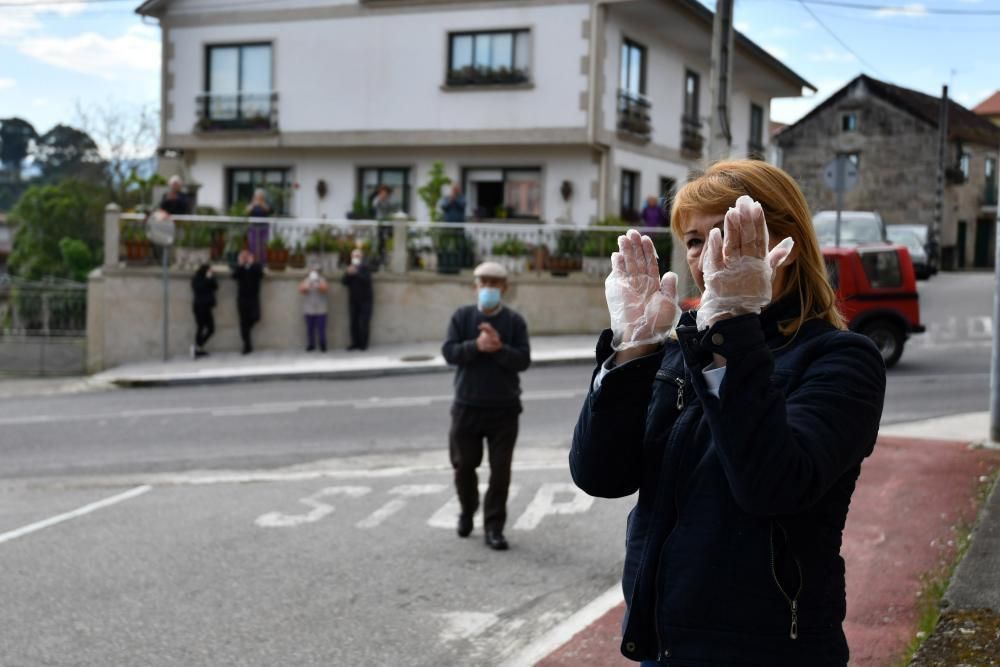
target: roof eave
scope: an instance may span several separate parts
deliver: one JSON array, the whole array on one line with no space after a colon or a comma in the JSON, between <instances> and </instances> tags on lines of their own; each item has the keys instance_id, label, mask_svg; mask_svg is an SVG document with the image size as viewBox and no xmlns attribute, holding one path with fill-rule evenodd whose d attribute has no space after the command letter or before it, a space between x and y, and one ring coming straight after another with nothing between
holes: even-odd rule
<instances>
[{"instance_id":1,"label":"roof eave","mask_svg":"<svg viewBox=\"0 0 1000 667\"><path fill-rule=\"evenodd\" d=\"M742 33L735 30L736 42L740 47L744 48L792 85L800 89L807 88L814 92L818 92L817 87L812 84L754 42ZM709 9L696 0L680 0L681 5L711 26L714 22L714 13Z\"/></svg>"},{"instance_id":2,"label":"roof eave","mask_svg":"<svg viewBox=\"0 0 1000 667\"><path fill-rule=\"evenodd\" d=\"M163 6L166 4L166 0L145 0L135 11L138 15L159 17L162 13Z\"/></svg>"}]
</instances>

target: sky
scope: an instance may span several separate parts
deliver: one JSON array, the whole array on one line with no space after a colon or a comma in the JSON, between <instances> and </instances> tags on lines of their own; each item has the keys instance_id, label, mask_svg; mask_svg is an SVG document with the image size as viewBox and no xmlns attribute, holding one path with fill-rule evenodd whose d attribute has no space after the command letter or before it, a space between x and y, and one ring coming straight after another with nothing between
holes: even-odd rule
<instances>
[{"instance_id":1,"label":"sky","mask_svg":"<svg viewBox=\"0 0 1000 667\"><path fill-rule=\"evenodd\" d=\"M771 111L772 120L792 123L861 72L886 81L938 95L943 84L948 82L955 100L972 107L1000 88L1000 0L938 0L933 4L899 0L822 0L832 2L893 6L893 10L853 9L789 0L735 0L735 26L819 89L809 98L774 100ZM134 12L139 0L91 0L85 3L62 0L0 0L0 117L21 116L43 133L56 124L77 121L76 106L116 104L131 106L159 104L159 29L154 22L147 23ZM994 16L934 14L938 8L968 12L996 11ZM714 1L701 1L712 9Z\"/></svg>"}]
</instances>

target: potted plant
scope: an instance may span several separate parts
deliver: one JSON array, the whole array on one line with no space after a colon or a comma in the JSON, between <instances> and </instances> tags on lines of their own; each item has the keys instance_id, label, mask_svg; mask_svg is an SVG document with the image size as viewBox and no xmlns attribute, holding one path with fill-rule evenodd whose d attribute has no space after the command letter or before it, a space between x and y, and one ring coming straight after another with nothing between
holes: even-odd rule
<instances>
[{"instance_id":1,"label":"potted plant","mask_svg":"<svg viewBox=\"0 0 1000 667\"><path fill-rule=\"evenodd\" d=\"M525 273L527 266L527 260L528 248L526 244L518 238L512 237L493 245L491 249L491 256L486 257L490 261L494 261L504 266L510 273L515 274Z\"/></svg>"},{"instance_id":2,"label":"potted plant","mask_svg":"<svg viewBox=\"0 0 1000 667\"><path fill-rule=\"evenodd\" d=\"M267 244L267 267L272 270L277 271L284 271L288 262L289 252L286 243L281 235L276 230L274 234Z\"/></svg>"},{"instance_id":3,"label":"potted plant","mask_svg":"<svg viewBox=\"0 0 1000 667\"><path fill-rule=\"evenodd\" d=\"M322 226L313 229L307 237L304 248L305 252L305 260L308 267L316 267L328 275L340 267L340 250L338 241L329 228Z\"/></svg>"},{"instance_id":4,"label":"potted plant","mask_svg":"<svg viewBox=\"0 0 1000 667\"><path fill-rule=\"evenodd\" d=\"M474 240L467 236L462 228L448 228L435 231L435 245L437 256L437 272L443 274L458 274L462 268L470 267L474 262Z\"/></svg>"},{"instance_id":5,"label":"potted plant","mask_svg":"<svg viewBox=\"0 0 1000 667\"><path fill-rule=\"evenodd\" d=\"M620 232L588 231L583 233L582 254L582 269L585 274L604 278L610 270L610 256L617 248L617 238ZM596 227L620 227L625 225L619 217L612 216L597 222Z\"/></svg>"},{"instance_id":6,"label":"potted plant","mask_svg":"<svg viewBox=\"0 0 1000 667\"><path fill-rule=\"evenodd\" d=\"M229 230L226 242L225 249L225 258L228 265L233 266L237 265L239 253L247 247L247 240L245 228L234 227Z\"/></svg>"},{"instance_id":7,"label":"potted plant","mask_svg":"<svg viewBox=\"0 0 1000 667\"><path fill-rule=\"evenodd\" d=\"M289 266L294 269L302 269L306 267L306 258L304 249L302 243L296 243L289 257Z\"/></svg>"},{"instance_id":8,"label":"potted plant","mask_svg":"<svg viewBox=\"0 0 1000 667\"><path fill-rule=\"evenodd\" d=\"M562 277L567 276L569 272L579 270L582 266L582 235L571 231L560 231L556 239L556 250L549 258L549 269L552 275Z\"/></svg>"}]
</instances>

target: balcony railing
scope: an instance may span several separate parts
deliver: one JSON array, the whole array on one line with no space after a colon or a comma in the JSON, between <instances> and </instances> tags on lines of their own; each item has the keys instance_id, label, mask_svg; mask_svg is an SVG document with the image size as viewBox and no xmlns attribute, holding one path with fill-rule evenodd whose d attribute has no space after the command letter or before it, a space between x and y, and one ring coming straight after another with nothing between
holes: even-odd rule
<instances>
[{"instance_id":1,"label":"balcony railing","mask_svg":"<svg viewBox=\"0 0 1000 667\"><path fill-rule=\"evenodd\" d=\"M275 91L267 93L241 93L227 94L205 93L197 96L197 129L201 131L232 130L252 130L265 131L277 129L278 95Z\"/></svg>"},{"instance_id":2,"label":"balcony railing","mask_svg":"<svg viewBox=\"0 0 1000 667\"><path fill-rule=\"evenodd\" d=\"M682 115L681 146L682 154L689 159L698 159L702 157L702 153L704 146L704 138L701 133L702 123L697 119Z\"/></svg>"},{"instance_id":3,"label":"balcony railing","mask_svg":"<svg viewBox=\"0 0 1000 667\"><path fill-rule=\"evenodd\" d=\"M650 113L651 107L650 101L643 95L629 91L619 90L618 95L617 127L619 131L630 134L645 140L649 140L651 133Z\"/></svg>"}]
</instances>

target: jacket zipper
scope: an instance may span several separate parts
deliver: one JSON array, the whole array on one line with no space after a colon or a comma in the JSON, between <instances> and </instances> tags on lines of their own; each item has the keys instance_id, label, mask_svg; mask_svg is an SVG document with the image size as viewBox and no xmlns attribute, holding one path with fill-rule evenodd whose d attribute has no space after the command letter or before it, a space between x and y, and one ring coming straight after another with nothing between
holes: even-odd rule
<instances>
[{"instance_id":1,"label":"jacket zipper","mask_svg":"<svg viewBox=\"0 0 1000 667\"><path fill-rule=\"evenodd\" d=\"M663 655L662 642L659 631L659 608L658 601L659 579L661 569L662 557L662 551L658 556L656 570L654 577L654 630L657 647L656 660L659 661ZM683 377L673 378L678 390L676 405L677 411L682 412L685 406L684 393L686 382ZM675 477L674 486L675 516L675 530L679 521L679 508L678 485ZM678 472L683 459L683 450L677 465ZM669 533L664 542L669 538ZM677 415L679 420L681 415Z\"/></svg>"},{"instance_id":2,"label":"jacket zipper","mask_svg":"<svg viewBox=\"0 0 1000 667\"><path fill-rule=\"evenodd\" d=\"M786 544L788 544L788 537L787 530L779 523L772 521L770 525L769 541L770 547L770 563L772 576L777 587L788 604L790 609L791 618L790 631L789 635L792 640L798 639L798 598L801 593L803 582L802 569L798 557L791 553L798 572L799 584L794 597L790 597L781 584L778 578L776 570L776 557L774 543L774 527L776 523L781 530Z\"/></svg>"}]
</instances>

